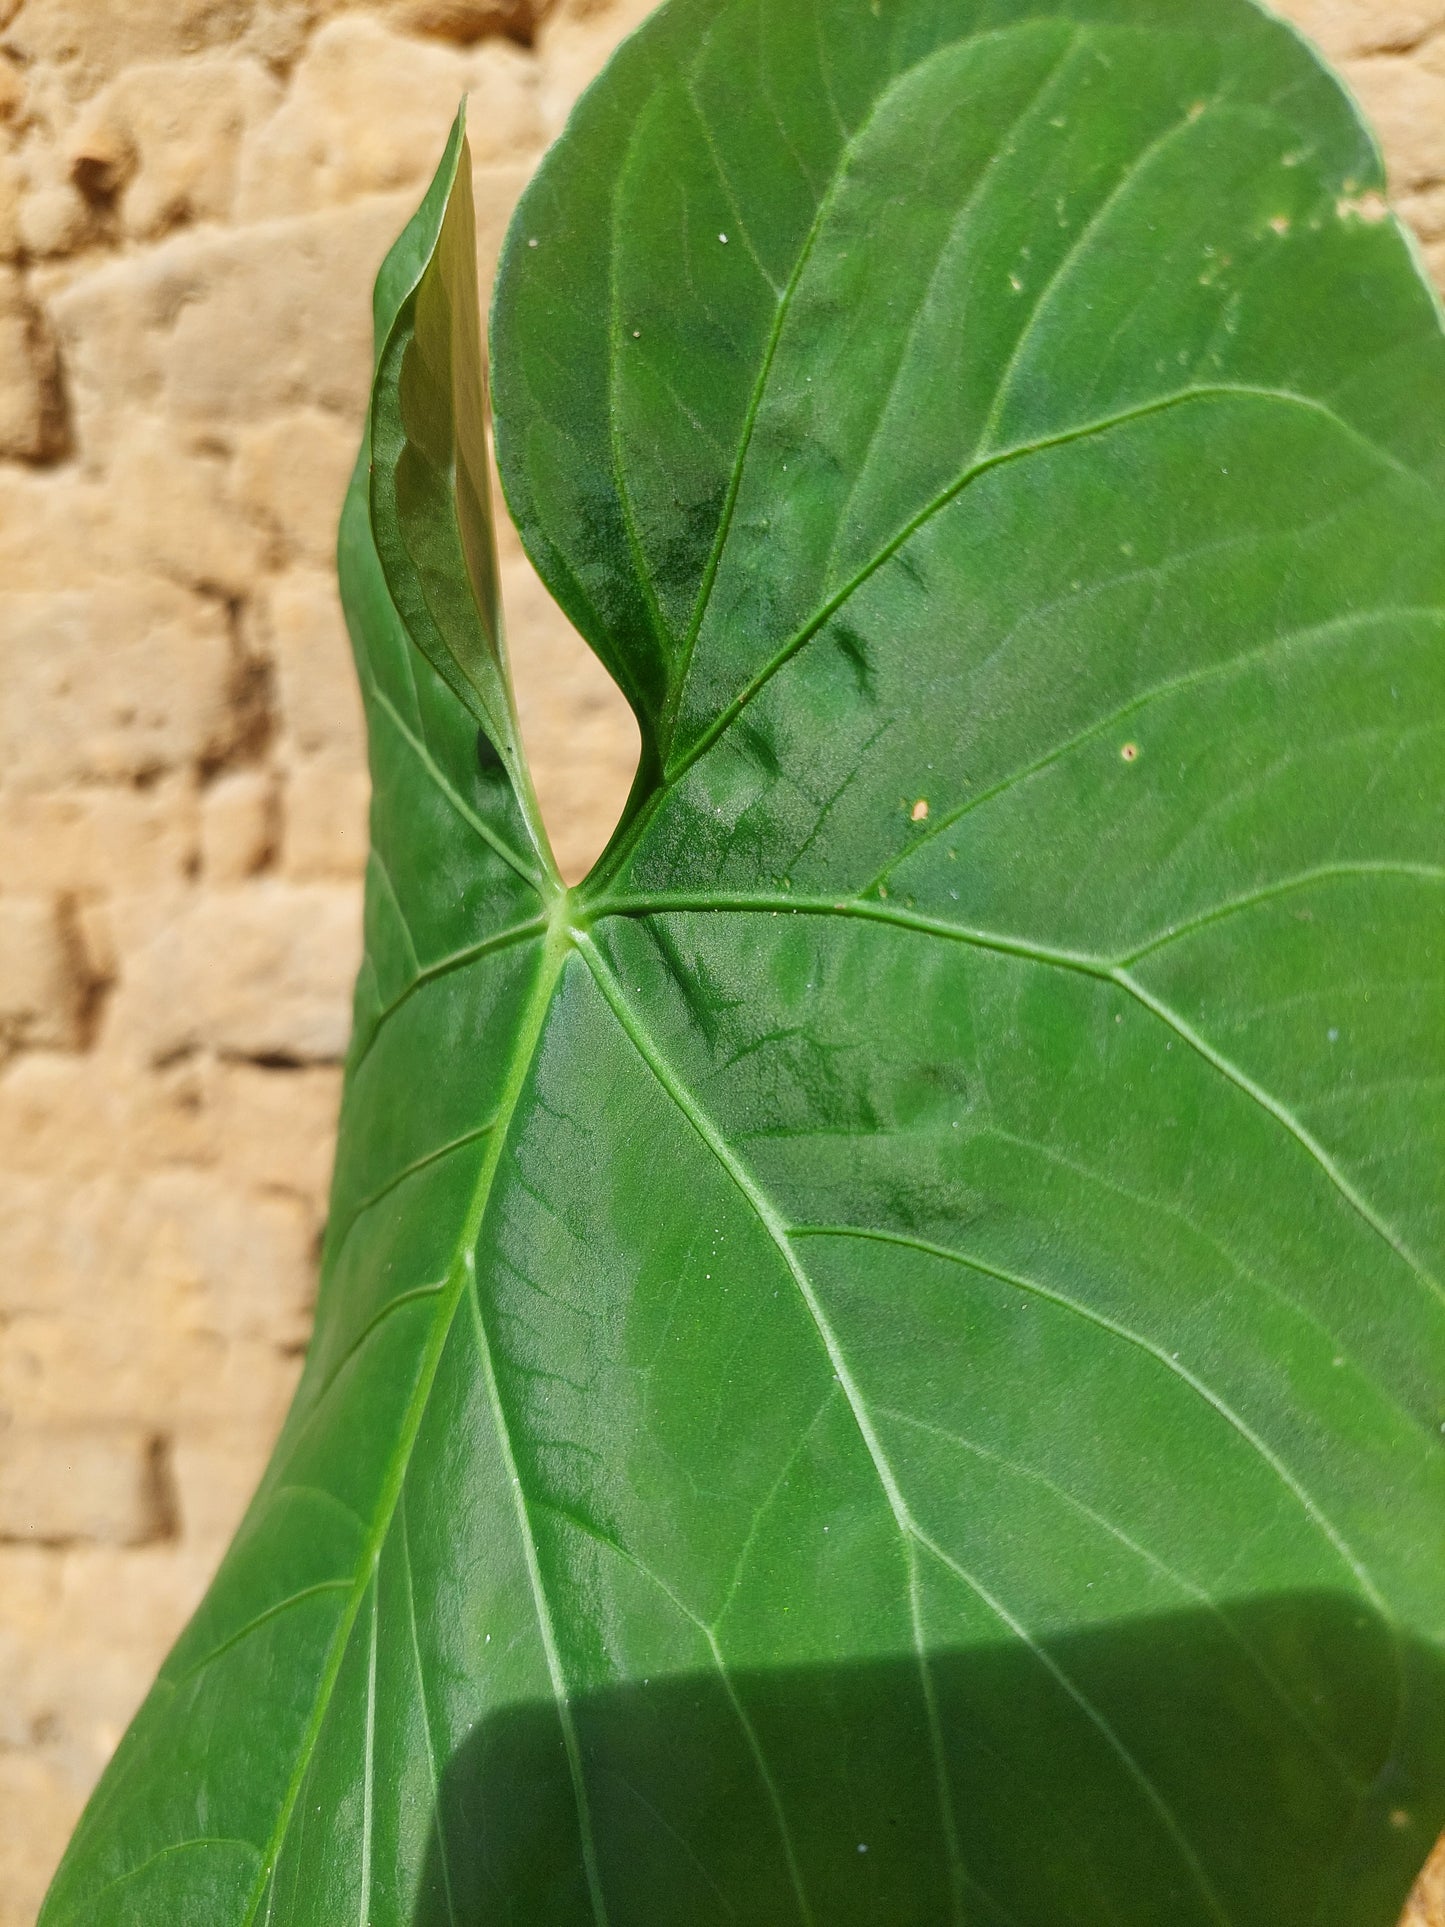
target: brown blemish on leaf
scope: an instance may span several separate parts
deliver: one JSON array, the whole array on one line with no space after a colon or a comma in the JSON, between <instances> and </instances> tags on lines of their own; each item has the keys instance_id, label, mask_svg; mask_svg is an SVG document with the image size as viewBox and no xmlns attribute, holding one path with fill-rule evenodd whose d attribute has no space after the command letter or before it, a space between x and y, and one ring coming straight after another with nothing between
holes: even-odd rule
<instances>
[{"instance_id":1,"label":"brown blemish on leaf","mask_svg":"<svg viewBox=\"0 0 1445 1927\"><path fill-rule=\"evenodd\" d=\"M1364 194L1340 198L1336 204L1336 214L1341 220L1358 219L1370 225L1377 225L1385 220L1389 213L1388 203L1380 193L1373 190Z\"/></svg>"}]
</instances>

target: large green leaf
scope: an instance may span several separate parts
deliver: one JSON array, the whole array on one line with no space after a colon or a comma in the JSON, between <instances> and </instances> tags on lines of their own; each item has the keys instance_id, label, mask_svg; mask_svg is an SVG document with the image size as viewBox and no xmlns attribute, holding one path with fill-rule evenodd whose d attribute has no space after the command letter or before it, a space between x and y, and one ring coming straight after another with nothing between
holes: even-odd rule
<instances>
[{"instance_id":1,"label":"large green leaf","mask_svg":"<svg viewBox=\"0 0 1445 1927\"><path fill-rule=\"evenodd\" d=\"M44 1927L482 1927L787 1927L1385 1927L1445 1813L1445 648L1445 349L1434 303L1381 201L1379 161L1347 101L1291 33L1241 0L674 0L618 55L542 168L512 227L493 319L500 461L511 506L540 569L637 707L645 752L629 815L592 879L567 893L552 868L519 752L495 601L465 148L460 133L378 285L378 385L341 543L376 789L363 966L316 1337L295 1408L236 1544L99 1789L47 1903Z\"/></svg>"}]
</instances>

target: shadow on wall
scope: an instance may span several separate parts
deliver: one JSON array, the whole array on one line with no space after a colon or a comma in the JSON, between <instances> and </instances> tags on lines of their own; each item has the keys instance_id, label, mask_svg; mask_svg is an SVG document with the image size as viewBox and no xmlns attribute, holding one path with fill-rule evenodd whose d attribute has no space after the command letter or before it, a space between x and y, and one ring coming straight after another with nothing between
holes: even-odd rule
<instances>
[{"instance_id":1,"label":"shadow on wall","mask_svg":"<svg viewBox=\"0 0 1445 1927\"><path fill-rule=\"evenodd\" d=\"M572 1700L608 1927L951 1927L1392 1927L1445 1813L1445 1668L1438 1654L1400 1645L1355 1602L1313 1594L1120 1624L1050 1641L932 1656L932 1717L916 1660L676 1677ZM563 1734L555 1706L519 1706L480 1724L447 1769L412 1927L475 1927L503 1919L536 1927L596 1927Z\"/></svg>"}]
</instances>

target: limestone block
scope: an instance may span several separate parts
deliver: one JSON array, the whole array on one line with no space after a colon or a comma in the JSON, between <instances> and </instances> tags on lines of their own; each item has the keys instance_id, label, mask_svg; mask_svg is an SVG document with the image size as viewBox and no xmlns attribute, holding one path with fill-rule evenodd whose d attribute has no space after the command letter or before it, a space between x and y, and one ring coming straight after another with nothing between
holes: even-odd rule
<instances>
[{"instance_id":1,"label":"limestone block","mask_svg":"<svg viewBox=\"0 0 1445 1927\"><path fill-rule=\"evenodd\" d=\"M131 1321L112 1305L99 1317L92 1298L90 1314L19 1313L11 1317L0 1353L0 1401L31 1425L69 1426L78 1423L147 1423L168 1430L223 1422L272 1436L294 1390L301 1340L290 1355L268 1340L228 1341L211 1332L167 1327L153 1319Z\"/></svg>"},{"instance_id":2,"label":"limestone block","mask_svg":"<svg viewBox=\"0 0 1445 1927\"><path fill-rule=\"evenodd\" d=\"M21 70L13 60L0 51L0 123L13 123L21 110L25 96L25 88Z\"/></svg>"},{"instance_id":3,"label":"limestone block","mask_svg":"<svg viewBox=\"0 0 1445 1927\"><path fill-rule=\"evenodd\" d=\"M68 255L79 250L94 236L95 214L91 205L72 181L40 181L22 192L16 214L19 242L29 256L42 258Z\"/></svg>"},{"instance_id":4,"label":"limestone block","mask_svg":"<svg viewBox=\"0 0 1445 1927\"><path fill-rule=\"evenodd\" d=\"M202 1375L214 1381L225 1361L226 1346L218 1338L202 1339L171 1333L165 1338L114 1310L104 1318L85 1319L78 1305L60 1302L56 1311L26 1310L7 1312L4 1348L0 1348L0 1406L23 1415L28 1424L61 1427L84 1418L96 1423L132 1421L164 1412L170 1418L182 1408L187 1386ZM7 1281L7 1298L14 1297L19 1285Z\"/></svg>"},{"instance_id":5,"label":"limestone block","mask_svg":"<svg viewBox=\"0 0 1445 1927\"><path fill-rule=\"evenodd\" d=\"M502 531L501 579L509 649L521 726L541 810L564 878L578 882L601 851L620 816L633 780L640 752L640 738L633 713L601 663L573 629L533 571L508 525Z\"/></svg>"},{"instance_id":6,"label":"limestone block","mask_svg":"<svg viewBox=\"0 0 1445 1927\"><path fill-rule=\"evenodd\" d=\"M345 769L332 760L304 759L289 763L284 772L285 825L281 848L282 875L297 881L350 880L359 885L365 871L369 847L370 781L364 770Z\"/></svg>"},{"instance_id":7,"label":"limestone block","mask_svg":"<svg viewBox=\"0 0 1445 1927\"><path fill-rule=\"evenodd\" d=\"M302 1197L310 1205L313 1223L321 1223L331 1176L341 1089L341 1070L326 1066L278 1071L241 1063L217 1064L208 1097L215 1142L228 1174L251 1190L286 1189Z\"/></svg>"},{"instance_id":8,"label":"limestone block","mask_svg":"<svg viewBox=\"0 0 1445 1927\"><path fill-rule=\"evenodd\" d=\"M54 1545L87 1542L121 1545L152 1544L173 1529L166 1513L166 1496L156 1477L157 1459L153 1437L140 1428L85 1425L60 1430L0 1424L0 1542L32 1541Z\"/></svg>"},{"instance_id":9,"label":"limestone block","mask_svg":"<svg viewBox=\"0 0 1445 1927\"><path fill-rule=\"evenodd\" d=\"M54 1273L52 1225L77 1222L70 1200L83 1196L92 1215L103 1221L110 1206L90 1187L103 1177L127 1188L165 1166L224 1170L239 1192L286 1191L304 1201L315 1224L325 1212L340 1095L340 1070L330 1065L281 1070L194 1054L140 1077L122 1053L101 1051L80 1057L40 1051L19 1056L0 1079L0 1247L12 1285L0 1287L6 1305L53 1306L55 1300L29 1298L29 1282Z\"/></svg>"},{"instance_id":10,"label":"limestone block","mask_svg":"<svg viewBox=\"0 0 1445 1927\"><path fill-rule=\"evenodd\" d=\"M181 310L170 337L165 394L172 414L195 423L242 422L312 403L358 417L368 386L373 347L370 290L382 258L407 216L410 197L405 194L290 222L256 225L210 243L197 265L204 275L198 299Z\"/></svg>"},{"instance_id":11,"label":"limestone block","mask_svg":"<svg viewBox=\"0 0 1445 1927\"><path fill-rule=\"evenodd\" d=\"M1277 0L1276 9L1301 29L1331 60L1338 61L1363 54L1408 51L1445 25L1445 4L1440 0Z\"/></svg>"},{"instance_id":12,"label":"limestone block","mask_svg":"<svg viewBox=\"0 0 1445 1927\"><path fill-rule=\"evenodd\" d=\"M97 575L94 547L89 538L98 486L83 480L73 465L45 467L0 462L0 594L77 588L93 584Z\"/></svg>"},{"instance_id":13,"label":"limestone block","mask_svg":"<svg viewBox=\"0 0 1445 1927\"><path fill-rule=\"evenodd\" d=\"M38 1662L30 1646L54 1619L61 1585L61 1560L32 1545L0 1545L0 1761L27 1742L42 1744L53 1735L54 1719L45 1719L45 1710L31 1699L26 1689Z\"/></svg>"},{"instance_id":14,"label":"limestone block","mask_svg":"<svg viewBox=\"0 0 1445 1927\"><path fill-rule=\"evenodd\" d=\"M235 491L238 500L267 537L273 559L282 566L297 560L333 575L337 527L346 487L358 453L359 422L307 407L240 429L236 435Z\"/></svg>"},{"instance_id":15,"label":"limestone block","mask_svg":"<svg viewBox=\"0 0 1445 1927\"><path fill-rule=\"evenodd\" d=\"M278 83L257 61L231 56L144 63L126 69L88 104L64 143L72 176L82 190L117 206L122 232L138 239L153 238L187 222L226 219L232 208L241 143L249 130L269 118L281 98Z\"/></svg>"},{"instance_id":16,"label":"limestone block","mask_svg":"<svg viewBox=\"0 0 1445 1927\"><path fill-rule=\"evenodd\" d=\"M231 233L195 230L81 276L53 298L52 311L66 361L79 435L86 444L103 450L116 440L115 428L139 406L153 405L210 435L303 406L320 406L360 420L371 362L370 287L380 261L411 209L411 196L402 194L291 221L260 223Z\"/></svg>"},{"instance_id":17,"label":"limestone block","mask_svg":"<svg viewBox=\"0 0 1445 1927\"><path fill-rule=\"evenodd\" d=\"M276 788L272 773L263 769L243 769L221 775L203 794L200 807L202 874L207 883L230 885L244 881L265 867L275 849L278 833Z\"/></svg>"},{"instance_id":18,"label":"limestone block","mask_svg":"<svg viewBox=\"0 0 1445 1927\"><path fill-rule=\"evenodd\" d=\"M1445 1840L1443 1838L1423 1872L1400 1927L1445 1927Z\"/></svg>"},{"instance_id":19,"label":"limestone block","mask_svg":"<svg viewBox=\"0 0 1445 1927\"><path fill-rule=\"evenodd\" d=\"M184 1305L184 1323L192 1329L229 1340L252 1339L280 1348L298 1349L308 1338L314 1290L313 1263L317 1223L307 1203L294 1196L245 1190L226 1175L176 1169L153 1173L135 1188L134 1198L112 1233L117 1253L105 1270L118 1287L122 1275L164 1278L171 1302Z\"/></svg>"},{"instance_id":20,"label":"limestone block","mask_svg":"<svg viewBox=\"0 0 1445 1927\"><path fill-rule=\"evenodd\" d=\"M115 1177L143 1166L158 1147L157 1133L133 1128L147 1110L152 1083L126 1075L107 1057L30 1053L17 1058L0 1081L0 1246L10 1270L11 1285L0 1289L7 1307L28 1302L29 1283L42 1271L50 1218L65 1207L68 1186L109 1173ZM177 1149L169 1138L159 1140L163 1155Z\"/></svg>"},{"instance_id":21,"label":"limestone block","mask_svg":"<svg viewBox=\"0 0 1445 1927\"><path fill-rule=\"evenodd\" d=\"M506 163L488 164L478 163L473 170L473 190L477 221L477 242L480 280L484 291L491 288L501 250L514 209L535 170L536 161L530 158L519 165Z\"/></svg>"},{"instance_id":22,"label":"limestone block","mask_svg":"<svg viewBox=\"0 0 1445 1927\"><path fill-rule=\"evenodd\" d=\"M485 162L540 148L542 132L535 101L533 66L519 49L499 42L471 54L406 38L365 14L338 17L320 29L296 70L286 102L273 119L247 142L237 207L242 220L264 219L339 204L365 195L420 185L435 168L456 103L470 89L474 95L469 121L474 158Z\"/></svg>"},{"instance_id":23,"label":"limestone block","mask_svg":"<svg viewBox=\"0 0 1445 1927\"><path fill-rule=\"evenodd\" d=\"M1392 193L1399 195L1436 183L1445 175L1445 71L1436 71L1422 61L1398 55L1346 61L1342 70L1380 138L1387 159Z\"/></svg>"},{"instance_id":24,"label":"limestone block","mask_svg":"<svg viewBox=\"0 0 1445 1927\"><path fill-rule=\"evenodd\" d=\"M87 1789L84 1782L35 1750L11 1751L0 1745L0 1812L19 1817L19 1823L0 1828L0 1927L33 1927L52 1869L80 1813ZM43 1629L37 1627L35 1637L45 1637Z\"/></svg>"},{"instance_id":25,"label":"limestone block","mask_svg":"<svg viewBox=\"0 0 1445 1927\"><path fill-rule=\"evenodd\" d=\"M13 261L21 250L21 212L26 178L18 162L8 155L0 154L0 261Z\"/></svg>"},{"instance_id":26,"label":"limestone block","mask_svg":"<svg viewBox=\"0 0 1445 1927\"><path fill-rule=\"evenodd\" d=\"M21 1055L0 1079L0 1245L13 1260L26 1233L24 1221L49 1203L49 1196L29 1181L41 1176L67 1182L73 1173L91 1175L120 1147L113 1143L105 1079L89 1060L48 1053Z\"/></svg>"},{"instance_id":27,"label":"limestone block","mask_svg":"<svg viewBox=\"0 0 1445 1927\"><path fill-rule=\"evenodd\" d=\"M45 461L62 453L66 440L66 423L61 390L57 346L45 316L15 272L0 270L0 458Z\"/></svg>"},{"instance_id":28,"label":"limestone block","mask_svg":"<svg viewBox=\"0 0 1445 1927\"><path fill-rule=\"evenodd\" d=\"M78 1042L80 985L58 905L50 898L0 896L0 1054L6 1047L45 1046L53 1048L71 1048Z\"/></svg>"},{"instance_id":29,"label":"limestone block","mask_svg":"<svg viewBox=\"0 0 1445 1927\"><path fill-rule=\"evenodd\" d=\"M358 681L333 574L297 569L278 579L270 590L262 621L275 668L278 712L289 750L300 757L323 756L349 769L365 766L365 736Z\"/></svg>"},{"instance_id":30,"label":"limestone block","mask_svg":"<svg viewBox=\"0 0 1445 1927\"><path fill-rule=\"evenodd\" d=\"M0 1315L7 1319L17 1314L62 1306L64 1294L52 1283L65 1264L55 1255L67 1201L50 1176L9 1170L0 1172L0 1255L5 1267L0 1283ZM10 1416L0 1403L0 1413Z\"/></svg>"},{"instance_id":31,"label":"limestone block","mask_svg":"<svg viewBox=\"0 0 1445 1927\"><path fill-rule=\"evenodd\" d=\"M206 1556L178 1545L162 1544L139 1549L80 1546L45 1555L23 1547L0 1547L0 1704L12 1708L22 1727L37 1735L48 1759L84 1786L107 1760L141 1696L196 1601L209 1574Z\"/></svg>"},{"instance_id":32,"label":"limestone block","mask_svg":"<svg viewBox=\"0 0 1445 1927\"><path fill-rule=\"evenodd\" d=\"M0 679L0 776L10 789L55 790L69 783L125 779L137 781L220 754L228 741L232 664L224 613L213 604L160 582L111 582L91 590L0 595L0 632L5 638L5 674Z\"/></svg>"},{"instance_id":33,"label":"limestone block","mask_svg":"<svg viewBox=\"0 0 1445 1927\"><path fill-rule=\"evenodd\" d=\"M131 427L139 410L163 408L170 335L182 311L203 297L208 269L206 254L215 244L211 237L187 234L140 255L128 255L71 273L51 286L48 309L60 343L77 438L92 463L105 459L118 427Z\"/></svg>"},{"instance_id":34,"label":"limestone block","mask_svg":"<svg viewBox=\"0 0 1445 1927\"><path fill-rule=\"evenodd\" d=\"M76 276L50 293L49 308L64 357L77 440L98 458L109 451L138 408L152 407L209 436L302 408L319 408L360 423L372 364L370 288L381 259L415 206L410 190L289 220L259 222L235 231L193 230ZM512 206L530 171L525 165L479 169L477 178L482 273L490 277ZM445 134L445 117L437 126L433 160Z\"/></svg>"},{"instance_id":35,"label":"limestone block","mask_svg":"<svg viewBox=\"0 0 1445 1927\"><path fill-rule=\"evenodd\" d=\"M284 75L289 73L303 53L308 39L318 23L333 12L352 4L352 0L259 0L245 35L236 45L238 49L260 60L273 72Z\"/></svg>"},{"instance_id":36,"label":"limestone block","mask_svg":"<svg viewBox=\"0 0 1445 1927\"><path fill-rule=\"evenodd\" d=\"M291 1191L252 1189L223 1172L173 1167L121 1176L111 1172L61 1185L48 1176L0 1176L0 1230L8 1273L0 1283L0 1302L8 1316L46 1318L97 1307L133 1336L143 1324L149 1330L148 1348L174 1337L264 1341L283 1349L305 1342L312 1293L313 1247L320 1218L313 1201ZM139 1421L146 1411L111 1407L107 1416ZM22 1389L16 1391L16 1412L28 1413L34 1400ZM90 1423L94 1416L83 1403L70 1414ZM35 1422L54 1423L49 1404Z\"/></svg>"},{"instance_id":37,"label":"limestone block","mask_svg":"<svg viewBox=\"0 0 1445 1927\"><path fill-rule=\"evenodd\" d=\"M308 1062L341 1060L348 1040L352 983L360 955L360 893L345 885L295 884L264 877L243 887L178 898L137 897L116 902L121 972L111 1021L135 1051L154 1062L195 1046L242 1058Z\"/></svg>"},{"instance_id":38,"label":"limestone block","mask_svg":"<svg viewBox=\"0 0 1445 1927\"><path fill-rule=\"evenodd\" d=\"M22 61L61 74L74 98L89 95L108 78L132 63L194 53L235 42L246 30L256 10L256 0L28 0L11 24L6 38Z\"/></svg>"},{"instance_id":39,"label":"limestone block","mask_svg":"<svg viewBox=\"0 0 1445 1927\"><path fill-rule=\"evenodd\" d=\"M178 1435L172 1451L179 1521L187 1541L198 1550L207 1550L219 1561L235 1532L263 1472L270 1440L251 1431L232 1428L210 1427Z\"/></svg>"},{"instance_id":40,"label":"limestone block","mask_svg":"<svg viewBox=\"0 0 1445 1927\"><path fill-rule=\"evenodd\" d=\"M537 34L537 50L541 58L541 99L549 140L560 132L577 96L596 77L619 41L655 10L655 0L558 0Z\"/></svg>"},{"instance_id":41,"label":"limestone block","mask_svg":"<svg viewBox=\"0 0 1445 1927\"><path fill-rule=\"evenodd\" d=\"M194 862L198 836L195 788L186 776L172 776L141 787L111 785L40 792L0 790L0 877L6 887L19 892L84 893L153 890L180 883Z\"/></svg>"},{"instance_id":42,"label":"limestone block","mask_svg":"<svg viewBox=\"0 0 1445 1927\"><path fill-rule=\"evenodd\" d=\"M118 576L132 571L158 575L206 593L243 600L252 593L261 574L265 552L265 537L240 511L233 497L227 455L214 438L167 433L162 423L142 416L121 433L104 483L88 494L89 539L98 569Z\"/></svg>"},{"instance_id":43,"label":"limestone block","mask_svg":"<svg viewBox=\"0 0 1445 1927\"><path fill-rule=\"evenodd\" d=\"M1445 183L1439 183L1415 192L1399 194L1394 197L1396 211L1427 247L1445 238Z\"/></svg>"},{"instance_id":44,"label":"limestone block","mask_svg":"<svg viewBox=\"0 0 1445 1927\"><path fill-rule=\"evenodd\" d=\"M271 559L274 538L238 504L227 442L186 426L168 435L162 422L143 413L117 417L114 448L104 469L44 468L0 464L0 591L49 591L113 584L118 578L159 576L214 600L245 603Z\"/></svg>"}]
</instances>

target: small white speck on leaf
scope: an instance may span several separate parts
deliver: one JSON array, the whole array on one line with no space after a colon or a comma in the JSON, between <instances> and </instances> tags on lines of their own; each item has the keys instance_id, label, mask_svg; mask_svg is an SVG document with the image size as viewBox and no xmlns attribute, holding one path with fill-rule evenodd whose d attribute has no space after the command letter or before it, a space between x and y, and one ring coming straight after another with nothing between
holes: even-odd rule
<instances>
[{"instance_id":1,"label":"small white speck on leaf","mask_svg":"<svg viewBox=\"0 0 1445 1927\"><path fill-rule=\"evenodd\" d=\"M1333 1026L1328 1029L1327 1035L1328 1041L1333 1044L1339 1040L1340 1033L1338 1028Z\"/></svg>"},{"instance_id":2,"label":"small white speck on leaf","mask_svg":"<svg viewBox=\"0 0 1445 1927\"><path fill-rule=\"evenodd\" d=\"M912 821L919 822L927 819L929 812L929 805L926 799L920 798L913 805L910 813Z\"/></svg>"},{"instance_id":3,"label":"small white speck on leaf","mask_svg":"<svg viewBox=\"0 0 1445 1927\"><path fill-rule=\"evenodd\" d=\"M1268 225L1275 234L1283 237L1289 233L1291 226L1291 221L1287 216L1279 215L1270 220Z\"/></svg>"},{"instance_id":4,"label":"small white speck on leaf","mask_svg":"<svg viewBox=\"0 0 1445 1927\"><path fill-rule=\"evenodd\" d=\"M720 243L726 245L728 242L728 236L724 233L720 233L718 237Z\"/></svg>"},{"instance_id":5,"label":"small white speck on leaf","mask_svg":"<svg viewBox=\"0 0 1445 1927\"><path fill-rule=\"evenodd\" d=\"M869 1849L867 1843L859 1843L857 1848L858 1854L866 1854Z\"/></svg>"},{"instance_id":6,"label":"small white speck on leaf","mask_svg":"<svg viewBox=\"0 0 1445 1927\"><path fill-rule=\"evenodd\" d=\"M537 237L529 238L528 245L530 249L536 249L539 245L539 241Z\"/></svg>"}]
</instances>

